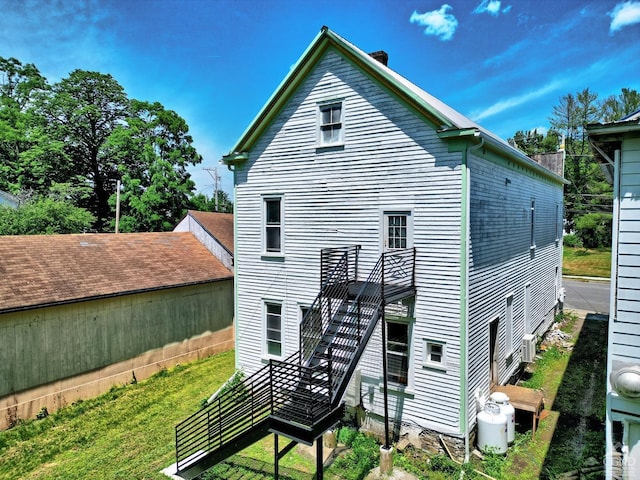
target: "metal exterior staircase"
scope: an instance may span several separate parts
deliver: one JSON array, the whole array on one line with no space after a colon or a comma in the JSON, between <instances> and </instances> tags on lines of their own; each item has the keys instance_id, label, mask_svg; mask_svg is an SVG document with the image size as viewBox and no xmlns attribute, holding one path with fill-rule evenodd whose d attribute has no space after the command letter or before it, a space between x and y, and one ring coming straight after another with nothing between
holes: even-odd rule
<instances>
[{"instance_id":1,"label":"metal exterior staircase","mask_svg":"<svg viewBox=\"0 0 640 480\"><path fill-rule=\"evenodd\" d=\"M366 281L357 281L359 245L335 249L326 249L321 252L321 290L300 325L300 350L283 361L271 360L269 364L214 399L205 407L176 426L176 474L185 479L191 479L270 433L277 433L298 442L309 444L338 422L343 413L343 397L351 377L384 310L385 303L415 294L415 249L393 251L382 254Z\"/></svg>"}]
</instances>

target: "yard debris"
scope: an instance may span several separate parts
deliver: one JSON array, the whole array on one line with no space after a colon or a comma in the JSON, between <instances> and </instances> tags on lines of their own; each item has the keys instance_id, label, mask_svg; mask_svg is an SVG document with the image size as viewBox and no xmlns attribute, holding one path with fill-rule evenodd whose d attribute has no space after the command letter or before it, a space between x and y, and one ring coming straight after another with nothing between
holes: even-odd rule
<instances>
[{"instance_id":1,"label":"yard debris","mask_svg":"<svg viewBox=\"0 0 640 480\"><path fill-rule=\"evenodd\" d=\"M568 333L564 332L560 328L562 324L555 322L544 336L540 346L540 350L544 351L551 347L562 348L566 350L572 350L573 348L572 336Z\"/></svg>"}]
</instances>

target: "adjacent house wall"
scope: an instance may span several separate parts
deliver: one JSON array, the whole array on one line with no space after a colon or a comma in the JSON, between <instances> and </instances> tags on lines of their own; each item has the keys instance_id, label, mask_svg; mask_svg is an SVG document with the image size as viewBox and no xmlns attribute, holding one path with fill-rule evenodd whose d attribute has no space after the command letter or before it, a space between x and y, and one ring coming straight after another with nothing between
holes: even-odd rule
<instances>
[{"instance_id":1,"label":"adjacent house wall","mask_svg":"<svg viewBox=\"0 0 640 480\"><path fill-rule=\"evenodd\" d=\"M469 322L469 378L468 385L470 426L476 423L476 390L482 400L486 400L490 394L489 331L491 321L498 321L497 383L504 384L515 372L522 360L521 347L524 334L531 333L543 334L553 320L561 281L562 253L562 219L563 189L561 184L553 182L520 167L509 161L495 157L485 151L484 158L478 153L469 158L470 183ZM512 295L511 349L507 352L507 300ZM528 284L530 289L529 326L525 325L525 292Z\"/></svg>"},{"instance_id":2,"label":"adjacent house wall","mask_svg":"<svg viewBox=\"0 0 640 480\"><path fill-rule=\"evenodd\" d=\"M83 396L95 395L115 384L130 381L134 372L139 380L159 369L216 352L233 348L233 280L224 280L216 282L42 308L32 309L0 315L0 428L11 423L10 418L16 415L21 418L36 413L42 405L52 410Z\"/></svg>"}]
</instances>

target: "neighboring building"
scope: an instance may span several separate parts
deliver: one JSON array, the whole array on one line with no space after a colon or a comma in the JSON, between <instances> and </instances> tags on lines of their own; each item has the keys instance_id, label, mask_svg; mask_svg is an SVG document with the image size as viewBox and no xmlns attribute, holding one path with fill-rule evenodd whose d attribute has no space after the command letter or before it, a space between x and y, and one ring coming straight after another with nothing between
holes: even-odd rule
<instances>
[{"instance_id":1,"label":"neighboring building","mask_svg":"<svg viewBox=\"0 0 640 480\"><path fill-rule=\"evenodd\" d=\"M43 406L52 411L75 400L104 392L113 385L142 379L163 368L233 348L233 274L190 233L157 233L49 235L0 237L0 421L0 428L9 426L20 418L32 418Z\"/></svg>"},{"instance_id":2,"label":"neighboring building","mask_svg":"<svg viewBox=\"0 0 640 480\"><path fill-rule=\"evenodd\" d=\"M224 213L195 211L190 210L185 218L175 227L174 232L182 232L186 231L190 232L217 258L229 269L233 270L233 248L234 244L233 231L234 214Z\"/></svg>"},{"instance_id":3,"label":"neighboring building","mask_svg":"<svg viewBox=\"0 0 640 480\"><path fill-rule=\"evenodd\" d=\"M640 110L622 120L606 124L588 125L590 141L612 174L614 188L611 293L608 344L607 422L606 426L607 446L607 478L637 478L640 473ZM622 453L622 462L618 461Z\"/></svg>"},{"instance_id":4,"label":"neighboring building","mask_svg":"<svg viewBox=\"0 0 640 480\"><path fill-rule=\"evenodd\" d=\"M521 365L523 339L542 334L553 320L561 283L563 179L383 65L384 51L370 56L327 28L322 29L223 162L234 171L235 195L236 365L250 375L274 361L272 368L294 368L295 361L283 361L300 350L301 364L315 368L331 357L329 379L345 375L336 387L338 401L345 397L364 411L368 428L381 429L385 397L388 392L389 415L396 432L405 426L446 438L455 455L468 459L477 412L477 403L487 399L493 386L507 382ZM219 457L182 449L180 434L187 424L178 426L178 471L189 479L189 462L215 463ZM271 414L271 430L302 441L282 425L284 414L276 408ZM274 397L293 395L292 404L303 402L281 385L273 385ZM332 281L333 266L345 260L345 269L341 281ZM388 389L384 389L383 348L388 349ZM381 263L383 272L376 280L363 281ZM382 342L380 310L386 320L387 343ZM345 324L355 325L355 316L362 330L341 330ZM343 282L355 286L338 299ZM391 293L402 276L407 281L399 292ZM336 373L336 364L348 356L348 364ZM356 337L359 343L344 346L338 342ZM314 423L308 431L318 433Z\"/></svg>"}]
</instances>

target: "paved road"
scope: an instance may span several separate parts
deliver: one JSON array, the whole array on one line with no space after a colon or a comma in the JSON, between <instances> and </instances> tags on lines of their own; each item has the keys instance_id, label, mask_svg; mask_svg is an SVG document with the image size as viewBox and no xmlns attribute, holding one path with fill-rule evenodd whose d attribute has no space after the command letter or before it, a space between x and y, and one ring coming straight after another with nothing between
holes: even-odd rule
<instances>
[{"instance_id":1,"label":"paved road","mask_svg":"<svg viewBox=\"0 0 640 480\"><path fill-rule=\"evenodd\" d=\"M583 310L588 312L609 314L610 284L608 281L584 281L576 279L563 278L563 286L566 290L566 295L564 307L568 309L572 309Z\"/></svg>"}]
</instances>

